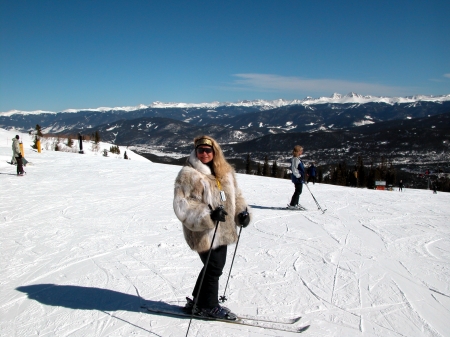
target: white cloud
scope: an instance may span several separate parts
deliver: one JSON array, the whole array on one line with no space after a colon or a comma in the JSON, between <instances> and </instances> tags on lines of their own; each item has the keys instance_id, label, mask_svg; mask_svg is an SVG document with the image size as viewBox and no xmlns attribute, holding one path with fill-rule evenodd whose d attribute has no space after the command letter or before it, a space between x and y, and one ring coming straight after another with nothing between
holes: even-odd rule
<instances>
[{"instance_id":1,"label":"white cloud","mask_svg":"<svg viewBox=\"0 0 450 337\"><path fill-rule=\"evenodd\" d=\"M234 85L238 85L242 89L249 90L249 89L261 91L290 91L294 92L303 91L310 93L356 92L362 94L382 95L405 94L411 92L411 88L397 87L383 85L379 84L331 79L311 79L292 76L282 76L271 74L263 74L247 73L245 74L233 74L238 78L234 81Z\"/></svg>"},{"instance_id":2,"label":"white cloud","mask_svg":"<svg viewBox=\"0 0 450 337\"><path fill-rule=\"evenodd\" d=\"M447 78L450 78L450 73L448 73L446 74L442 75Z\"/></svg>"}]
</instances>

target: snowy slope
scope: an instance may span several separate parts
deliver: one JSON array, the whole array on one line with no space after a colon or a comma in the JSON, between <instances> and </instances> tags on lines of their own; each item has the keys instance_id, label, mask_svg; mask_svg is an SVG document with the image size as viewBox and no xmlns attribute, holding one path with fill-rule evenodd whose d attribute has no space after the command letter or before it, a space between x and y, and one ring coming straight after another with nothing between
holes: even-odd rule
<instances>
[{"instance_id":1,"label":"snowy slope","mask_svg":"<svg viewBox=\"0 0 450 337\"><path fill-rule=\"evenodd\" d=\"M140 309L141 304L152 305L161 300L182 304L191 291L201 265L198 256L188 248L183 238L181 226L172 211L173 182L180 167L148 162L131 153L131 160L100 155L45 151L41 154L27 149L32 142L24 135L26 158L34 164L26 167L27 175L20 177L15 176L15 167L5 163L11 159L11 139L16 133L0 130L0 326L0 336L185 336L189 320L147 314ZM226 306L239 313L269 317L304 316L298 325L312 324L305 336L450 336L450 194L406 189L403 193L357 189L318 184L309 187L321 206L328 209L325 215L318 211L308 189L304 189L300 202L310 210L303 212L277 210L272 207L285 205L293 192L291 181L238 174L238 180L249 204L253 205L254 221L242 233L227 292ZM290 336L294 334L213 322L193 321L189 336ZM230 248L221 286L222 293L229 270L234 246Z\"/></svg>"},{"instance_id":2,"label":"snowy slope","mask_svg":"<svg viewBox=\"0 0 450 337\"><path fill-rule=\"evenodd\" d=\"M83 153L87 155L103 156L104 150L108 150L108 158L123 159L125 151L129 160L133 159L135 160L148 162L147 159L133 152L126 146L118 146L120 150L120 154L114 154L110 152L110 148L113 144L103 142L99 142L97 149L93 146L93 142L87 141L83 141ZM12 130L8 131L0 128L0 146L11 149L12 143L12 138L19 134L19 141L23 143L24 157L29 161L30 155L37 151L31 147L34 143L34 135L30 135L16 130ZM67 147L67 138L59 138L58 146L61 152L69 152L73 154L78 154L79 150L79 141L76 139L72 139L73 143L72 147ZM48 152L52 152L58 139L53 137L46 137L41 139L41 150L43 153ZM6 161L10 163L12 156L12 149L10 154ZM30 166L34 164L31 162Z\"/></svg>"}]
</instances>

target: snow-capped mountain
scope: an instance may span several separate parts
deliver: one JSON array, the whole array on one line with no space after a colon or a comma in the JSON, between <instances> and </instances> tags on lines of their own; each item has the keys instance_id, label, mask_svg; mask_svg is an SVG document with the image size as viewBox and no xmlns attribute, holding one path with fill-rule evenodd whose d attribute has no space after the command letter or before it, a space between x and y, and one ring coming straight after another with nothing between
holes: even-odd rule
<instances>
[{"instance_id":1,"label":"snow-capped mountain","mask_svg":"<svg viewBox=\"0 0 450 337\"><path fill-rule=\"evenodd\" d=\"M292 105L300 105L333 104L340 104L355 103L359 104L374 103L384 103L392 105L399 103L436 102L450 101L450 94L437 96L428 95L420 95L405 97L383 97L367 95L360 95L352 92L346 95L335 93L329 97L321 97L317 98L307 97L301 100L298 99L290 100L279 99L275 100L244 100L236 102L220 102L216 101L208 103L184 103L180 102L176 103L170 102L166 103L157 101L148 105L140 104L136 106L118 107L106 107L79 109L67 109L62 111L56 112L42 110L28 111L12 110L5 112L0 112L0 116L10 116L18 114L25 115L68 113L77 113L83 111L101 112L120 111L128 112L146 109L162 109L173 108L188 109L192 108L205 109L216 109L222 107L233 107L256 108L260 110L267 110Z\"/></svg>"},{"instance_id":2,"label":"snow-capped mountain","mask_svg":"<svg viewBox=\"0 0 450 337\"><path fill-rule=\"evenodd\" d=\"M420 96L391 98L370 96L364 96L353 93L344 96L336 93L329 97L321 97L316 99L309 97L302 100L265 100L243 101L232 103L221 103L217 102L196 104L155 102L150 105L140 105L133 107L125 107L86 109L79 110L70 109L59 112L52 112L40 110L27 112L14 110L8 112L0 113L0 127L8 129L14 128L24 131L33 130L38 123L45 133L71 133L83 130L98 128L103 125L106 130L109 124L122 120L129 120L154 117L169 118L203 128L208 125L222 125L230 129L245 130L253 128L258 128L256 136L269 133L302 132L306 131L331 130L347 127L365 125L388 120L414 118L448 112L450 105L450 95L438 96Z\"/></svg>"},{"instance_id":3,"label":"snow-capped mountain","mask_svg":"<svg viewBox=\"0 0 450 337\"><path fill-rule=\"evenodd\" d=\"M226 156L238 159L251 153L261 160L267 155L272 159L285 157L294 143L305 145L307 159L323 164L329 164L344 160L353 161L359 155L364 156L367 161L384 157L409 168L409 163L416 165L437 165L448 161L450 137L450 96L421 96L394 98L364 96L353 93L344 96L336 93L330 97L313 98L308 97L303 100L243 101L232 103L221 103L217 102L197 104L156 102L151 105L141 105L136 107L104 108L81 110L67 110L62 112L10 113L0 115L0 128L20 130L26 132L33 130L38 123L45 134L75 135L79 132L88 136L99 130L102 140L118 145L132 146L142 154L150 153L156 148L185 155L190 152L192 139L201 134L209 134L218 140L228 152Z\"/></svg>"}]
</instances>

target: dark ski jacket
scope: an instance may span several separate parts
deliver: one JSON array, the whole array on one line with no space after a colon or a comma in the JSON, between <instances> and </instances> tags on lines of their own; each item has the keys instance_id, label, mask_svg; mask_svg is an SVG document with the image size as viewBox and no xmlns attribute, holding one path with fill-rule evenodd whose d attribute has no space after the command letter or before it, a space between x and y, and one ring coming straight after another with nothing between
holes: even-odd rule
<instances>
[{"instance_id":1,"label":"dark ski jacket","mask_svg":"<svg viewBox=\"0 0 450 337\"><path fill-rule=\"evenodd\" d=\"M308 173L311 177L315 177L316 175L316 167L313 165L311 165L308 170L309 171Z\"/></svg>"}]
</instances>

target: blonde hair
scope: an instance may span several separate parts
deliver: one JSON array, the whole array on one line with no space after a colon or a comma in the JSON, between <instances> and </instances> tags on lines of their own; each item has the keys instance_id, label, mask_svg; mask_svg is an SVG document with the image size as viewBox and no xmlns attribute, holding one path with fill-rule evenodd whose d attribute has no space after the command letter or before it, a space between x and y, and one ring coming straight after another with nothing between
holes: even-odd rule
<instances>
[{"instance_id":1,"label":"blonde hair","mask_svg":"<svg viewBox=\"0 0 450 337\"><path fill-rule=\"evenodd\" d=\"M199 145L210 145L207 143L211 142L214 153L214 157L212 163L215 176L220 179L233 170L232 166L227 162L221 149L220 145L211 137L205 135L194 138L194 144L196 148Z\"/></svg>"},{"instance_id":2,"label":"blonde hair","mask_svg":"<svg viewBox=\"0 0 450 337\"><path fill-rule=\"evenodd\" d=\"M299 145L295 145L297 146L294 146L293 153L294 156L299 153L303 150L303 147Z\"/></svg>"}]
</instances>

